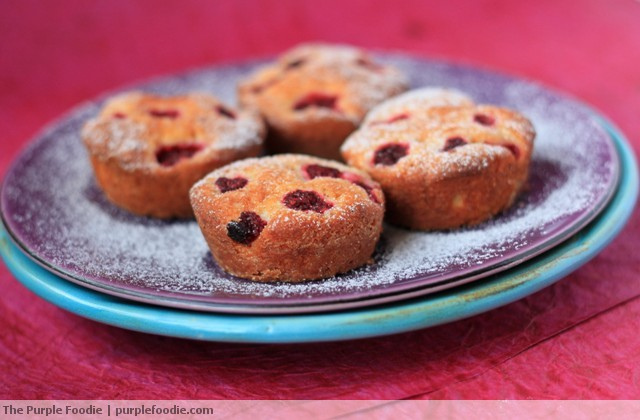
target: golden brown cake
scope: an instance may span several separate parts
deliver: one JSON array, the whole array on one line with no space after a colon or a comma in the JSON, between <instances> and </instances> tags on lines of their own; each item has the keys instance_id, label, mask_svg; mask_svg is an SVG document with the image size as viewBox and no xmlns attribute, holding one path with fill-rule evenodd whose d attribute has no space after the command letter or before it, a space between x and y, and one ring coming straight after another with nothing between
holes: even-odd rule
<instances>
[{"instance_id":1,"label":"golden brown cake","mask_svg":"<svg viewBox=\"0 0 640 420\"><path fill-rule=\"evenodd\" d=\"M239 159L258 155L262 150L265 128L260 118L255 112L232 109L210 95L196 93L178 96L165 97L136 92L119 95L106 102L98 116L87 122L82 131L83 140L88 150L97 181L111 202L135 214L163 218L182 218L193 217L188 194L192 185L212 170Z\"/></svg>"},{"instance_id":2,"label":"golden brown cake","mask_svg":"<svg viewBox=\"0 0 640 420\"><path fill-rule=\"evenodd\" d=\"M516 111L489 105L475 105L461 93L427 88L420 93L411 92L391 100L392 104L382 104L371 112L363 126L348 138L342 147L342 154L347 163L368 172L377 181L381 184L387 199L387 216L389 221L398 225L420 230L447 229L480 223L503 211L511 205L527 179L535 131L530 121Z\"/></svg>"},{"instance_id":3,"label":"golden brown cake","mask_svg":"<svg viewBox=\"0 0 640 420\"><path fill-rule=\"evenodd\" d=\"M215 259L222 268L234 275L260 281L279 281L292 282L329 277L359 267L370 260L381 232L384 213L384 196L379 185L363 172L332 161L302 155L284 154L275 156L242 160L216 170L194 185L190 194L196 218Z\"/></svg>"},{"instance_id":4,"label":"golden brown cake","mask_svg":"<svg viewBox=\"0 0 640 420\"><path fill-rule=\"evenodd\" d=\"M356 48L342 45L306 44L297 47L284 54L274 63L260 69L238 85L238 96L241 104L258 108L270 128L266 146L270 152L304 153L331 159L341 159L339 149L345 138L358 127L367 112L375 105L407 89L407 80L397 69L377 63L365 52Z\"/></svg>"}]
</instances>

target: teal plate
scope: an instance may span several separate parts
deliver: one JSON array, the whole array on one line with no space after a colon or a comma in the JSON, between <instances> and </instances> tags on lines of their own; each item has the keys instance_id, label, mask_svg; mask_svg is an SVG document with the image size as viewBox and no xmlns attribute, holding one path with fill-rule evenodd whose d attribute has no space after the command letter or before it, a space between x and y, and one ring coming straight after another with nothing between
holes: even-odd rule
<instances>
[{"instance_id":1,"label":"teal plate","mask_svg":"<svg viewBox=\"0 0 640 420\"><path fill-rule=\"evenodd\" d=\"M340 312L294 315L240 315L200 312L149 305L107 295L76 285L57 276L37 265L11 242L5 229L0 226L0 253L10 271L31 291L55 305L88 319L136 331L176 337L213 341L265 343L289 343L345 340L385 335L415 330L466 318L513 302L548 286L580 267L596 255L616 237L632 214L638 195L638 169L632 150L623 135L607 121L601 122L615 143L621 164L620 184L610 203L597 218L571 238L543 254L511 269L476 282L423 297L390 304Z\"/></svg>"}]
</instances>

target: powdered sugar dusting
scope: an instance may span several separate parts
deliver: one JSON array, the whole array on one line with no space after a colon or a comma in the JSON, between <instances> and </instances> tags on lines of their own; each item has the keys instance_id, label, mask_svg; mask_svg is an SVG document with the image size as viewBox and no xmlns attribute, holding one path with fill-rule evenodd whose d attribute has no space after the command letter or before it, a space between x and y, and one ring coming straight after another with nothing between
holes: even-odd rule
<instances>
[{"instance_id":1,"label":"powdered sugar dusting","mask_svg":"<svg viewBox=\"0 0 640 420\"><path fill-rule=\"evenodd\" d=\"M99 115L87 121L82 130L82 136L91 153L102 160L114 159L126 170L149 170L159 165L155 157L156 147L175 143L196 142L204 144L204 150L198 156L218 157L223 151L239 156L246 156L247 152L258 147L262 144L264 129L261 119L254 112L229 110L213 96L200 93L188 93L177 96L146 95L141 92L134 91L117 95L107 101ZM158 109L170 109L170 127L163 127L157 123ZM225 114L215 111L221 108Z\"/></svg>"},{"instance_id":2,"label":"powdered sugar dusting","mask_svg":"<svg viewBox=\"0 0 640 420\"><path fill-rule=\"evenodd\" d=\"M465 93L452 89L447 89L436 87L424 87L419 89L415 89L396 96L374 107L366 116L364 123L372 122L387 119L397 115L404 114L409 116L412 109L419 108L424 108L436 106L457 106L472 105L473 101Z\"/></svg>"},{"instance_id":3,"label":"powdered sugar dusting","mask_svg":"<svg viewBox=\"0 0 640 420\"><path fill-rule=\"evenodd\" d=\"M386 225L375 264L333 278L303 284L261 284L231 277L218 268L211 257L197 225L192 221L168 222L136 217L112 206L94 183L91 168L79 134L82 124L97 113L99 104L89 104L76 110L40 136L39 140L27 150L5 180L2 199L3 214L11 233L40 260L71 277L82 279L102 289L134 290L151 296L176 298L199 303L204 310L210 305L268 305L319 304L380 295L429 285L519 259L536 251L551 239L558 239L589 218L603 205L617 180L617 158L608 137L585 107L533 84L467 68L397 56L386 55L379 58L406 71L410 77L412 86L443 86L466 92L478 103L492 103L516 109L532 121L538 134L532 161L530 186L510 211L481 226L452 232L416 233ZM170 94L200 90L214 94L224 101L233 102L235 82L256 69L254 64L208 69L155 81L140 87L147 91Z\"/></svg>"}]
</instances>

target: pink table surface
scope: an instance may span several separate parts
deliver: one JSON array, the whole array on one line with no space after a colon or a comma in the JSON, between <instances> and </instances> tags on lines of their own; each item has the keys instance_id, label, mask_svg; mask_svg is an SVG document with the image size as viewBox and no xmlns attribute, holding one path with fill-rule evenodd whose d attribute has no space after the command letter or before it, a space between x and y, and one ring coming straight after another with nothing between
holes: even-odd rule
<instances>
[{"instance_id":1,"label":"pink table surface","mask_svg":"<svg viewBox=\"0 0 640 420\"><path fill-rule=\"evenodd\" d=\"M639 398L640 392L640 218L637 210L622 234L594 260L556 284L521 301L466 320L421 331L358 341L297 345L255 345L197 342L132 332L86 320L47 303L26 290L0 263L0 399L380 399ZM8 1L0 3L0 177L30 138L46 123L74 105L104 91L151 76L276 53L299 42L313 40L350 43L376 49L402 51L424 57L443 58L536 80L589 102L619 125L637 151L640 145L640 2L631 0L457 1L215 1L59 1Z\"/></svg>"}]
</instances>

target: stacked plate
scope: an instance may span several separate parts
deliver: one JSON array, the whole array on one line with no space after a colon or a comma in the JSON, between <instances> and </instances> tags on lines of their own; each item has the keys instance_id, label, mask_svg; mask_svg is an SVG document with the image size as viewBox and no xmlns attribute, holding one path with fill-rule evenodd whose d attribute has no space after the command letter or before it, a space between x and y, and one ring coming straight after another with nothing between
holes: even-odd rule
<instances>
[{"instance_id":1,"label":"stacked plate","mask_svg":"<svg viewBox=\"0 0 640 420\"><path fill-rule=\"evenodd\" d=\"M601 251L618 234L630 216L638 194L638 173L632 150L619 132L594 111L574 100L533 83L468 67L396 55L386 55L379 58L406 70L414 86L447 86L469 93L478 102L514 107L533 121L537 134L528 188L511 210L480 226L451 232L413 232L386 225L373 265L329 279L299 284L263 284L232 277L216 266L194 221L158 221L134 216L111 205L97 186L78 133L84 121L96 114L104 98L78 107L43 132L16 161L4 179L1 195L0 251L9 269L28 288L56 305L90 319L138 331L205 340L245 342L301 342L350 339L402 332L440 324L480 313L524 297L560 279ZM199 90L210 92L232 103L236 81L262 63L255 63L213 68L161 79L128 88L168 94Z\"/></svg>"}]
</instances>

